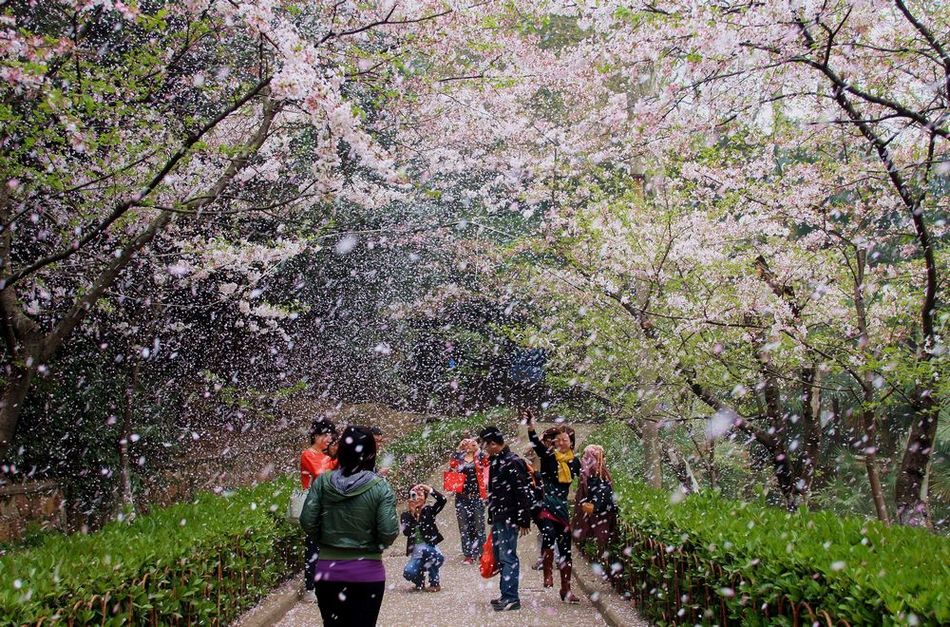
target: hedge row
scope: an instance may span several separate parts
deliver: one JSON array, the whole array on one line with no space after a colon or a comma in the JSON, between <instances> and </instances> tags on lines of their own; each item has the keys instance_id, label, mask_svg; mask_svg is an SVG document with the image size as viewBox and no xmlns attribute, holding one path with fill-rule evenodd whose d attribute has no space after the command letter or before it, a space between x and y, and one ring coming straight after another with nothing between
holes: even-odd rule
<instances>
[{"instance_id":1,"label":"hedge row","mask_svg":"<svg viewBox=\"0 0 950 627\"><path fill-rule=\"evenodd\" d=\"M415 484L429 480L433 472L439 467L447 462L452 452L456 450L459 442L466 437L476 437L481 429L490 424L497 426L509 436L516 433L517 425L512 412L500 409L468 416L448 418L425 424L415 428L388 444L383 450L383 458L391 470L387 478L399 498L404 498L407 490ZM441 485L433 487L441 489Z\"/></svg>"},{"instance_id":2,"label":"hedge row","mask_svg":"<svg viewBox=\"0 0 950 627\"><path fill-rule=\"evenodd\" d=\"M202 494L195 501L159 509L130 523L113 522L94 534L53 537L36 548L12 553L0 559L0 624L225 624L257 601L290 574L302 568L302 534L297 526L286 523L283 518L293 479L287 478L222 495Z\"/></svg>"},{"instance_id":3,"label":"hedge row","mask_svg":"<svg viewBox=\"0 0 950 627\"><path fill-rule=\"evenodd\" d=\"M918 529L885 526L876 521L838 516L828 512L802 511L792 514L776 508L726 499L709 490L680 499L649 487L623 472L622 453L609 425L594 432L589 441L603 445L614 476L620 511L620 529L613 548L624 568L621 585L640 599L644 612L655 621L666 623L722 622L749 624L840 624L842 620L853 625L950 624L950 540Z\"/></svg>"}]
</instances>

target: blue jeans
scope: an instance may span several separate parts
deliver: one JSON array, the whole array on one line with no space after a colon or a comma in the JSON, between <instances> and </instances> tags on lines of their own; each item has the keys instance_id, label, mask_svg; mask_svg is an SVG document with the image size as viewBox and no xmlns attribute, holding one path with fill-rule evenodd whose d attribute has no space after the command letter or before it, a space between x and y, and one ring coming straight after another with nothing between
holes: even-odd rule
<instances>
[{"instance_id":1,"label":"blue jeans","mask_svg":"<svg viewBox=\"0 0 950 627\"><path fill-rule=\"evenodd\" d=\"M404 578L421 588L424 584L424 576L427 571L430 585L439 585L439 569L444 561L444 557L440 550L434 546L427 544L416 544L413 549L410 560L406 565L403 572Z\"/></svg>"},{"instance_id":2,"label":"blue jeans","mask_svg":"<svg viewBox=\"0 0 950 627\"><path fill-rule=\"evenodd\" d=\"M492 540L496 561L501 566L499 582L502 602L520 602L518 591L520 571L520 563L517 554L517 544L519 533L518 527L504 522L494 522L492 526Z\"/></svg>"}]
</instances>

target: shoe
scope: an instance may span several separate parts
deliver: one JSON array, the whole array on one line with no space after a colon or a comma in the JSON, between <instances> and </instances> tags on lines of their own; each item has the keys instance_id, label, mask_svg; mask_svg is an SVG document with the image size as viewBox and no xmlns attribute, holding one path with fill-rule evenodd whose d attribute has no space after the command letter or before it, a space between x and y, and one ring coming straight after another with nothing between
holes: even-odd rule
<instances>
[{"instance_id":1,"label":"shoe","mask_svg":"<svg viewBox=\"0 0 950 627\"><path fill-rule=\"evenodd\" d=\"M502 598L499 598L495 599L491 599L490 604L493 606L495 606L501 603L502 602Z\"/></svg>"},{"instance_id":2,"label":"shoe","mask_svg":"<svg viewBox=\"0 0 950 627\"><path fill-rule=\"evenodd\" d=\"M537 571L542 569L543 565L543 557L539 557L535 563L531 566L531 569Z\"/></svg>"},{"instance_id":3,"label":"shoe","mask_svg":"<svg viewBox=\"0 0 950 627\"><path fill-rule=\"evenodd\" d=\"M494 611L498 612L503 611L507 611L520 610L521 606L519 601L507 601L505 602L501 602L497 604L493 604Z\"/></svg>"},{"instance_id":4,"label":"shoe","mask_svg":"<svg viewBox=\"0 0 950 627\"><path fill-rule=\"evenodd\" d=\"M314 590L305 590L300 593L299 600L305 603L317 603L317 598Z\"/></svg>"},{"instance_id":5,"label":"shoe","mask_svg":"<svg viewBox=\"0 0 950 627\"><path fill-rule=\"evenodd\" d=\"M433 584L429 586L428 591L431 592L438 592L441 590L441 586L438 584Z\"/></svg>"},{"instance_id":6,"label":"shoe","mask_svg":"<svg viewBox=\"0 0 950 627\"><path fill-rule=\"evenodd\" d=\"M580 603L580 599L575 596L571 590L571 583L572 565L567 564L563 564L560 568L560 576L561 581L560 596L561 600L569 604L576 604Z\"/></svg>"},{"instance_id":7,"label":"shoe","mask_svg":"<svg viewBox=\"0 0 950 627\"><path fill-rule=\"evenodd\" d=\"M554 584L553 579L554 553L553 549L546 549L542 551L543 571L543 587L548 588L553 587Z\"/></svg>"},{"instance_id":8,"label":"shoe","mask_svg":"<svg viewBox=\"0 0 950 627\"><path fill-rule=\"evenodd\" d=\"M474 563L473 558L467 557L464 559L463 559L462 563L466 565L471 565Z\"/></svg>"}]
</instances>

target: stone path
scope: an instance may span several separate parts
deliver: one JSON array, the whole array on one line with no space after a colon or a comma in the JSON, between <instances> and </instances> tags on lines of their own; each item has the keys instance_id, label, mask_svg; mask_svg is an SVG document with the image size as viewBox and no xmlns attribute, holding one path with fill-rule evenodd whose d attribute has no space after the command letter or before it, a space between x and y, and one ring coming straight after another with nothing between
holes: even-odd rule
<instances>
[{"instance_id":1,"label":"stone path","mask_svg":"<svg viewBox=\"0 0 950 627\"><path fill-rule=\"evenodd\" d=\"M554 588L543 588L541 572L530 569L538 554L537 532L533 526L531 535L519 540L518 551L521 561L520 592L522 607L520 611L494 612L488 602L499 595L498 576L488 580L480 576L477 565L462 564L459 532L455 517L454 502L450 495L449 502L437 518L445 540L439 546L447 558L441 570L442 590L437 593L414 590L412 585L401 576L406 561L404 537L400 537L383 556L387 575L387 586L378 623L382 626L401 626L405 627L451 625L520 626L580 625L591 626L608 624L575 581L575 593L583 601L578 605L567 605L559 599L557 574ZM317 604L296 602L277 624L281 627L309 627L322 624ZM645 625L629 607L621 607L623 625ZM586 570L585 580L591 577L590 569L582 558L575 557L575 569ZM527 439L522 428L522 436L511 448L519 453L526 447ZM581 424L578 429L578 442L582 442L590 430ZM432 480L433 486L441 483L441 470Z\"/></svg>"}]
</instances>

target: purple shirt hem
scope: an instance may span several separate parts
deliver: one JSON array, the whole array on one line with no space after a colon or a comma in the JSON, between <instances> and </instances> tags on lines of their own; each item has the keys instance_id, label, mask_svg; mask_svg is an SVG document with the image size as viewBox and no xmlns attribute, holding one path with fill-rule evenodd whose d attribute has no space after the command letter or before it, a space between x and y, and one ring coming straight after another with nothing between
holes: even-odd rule
<instances>
[{"instance_id":1,"label":"purple shirt hem","mask_svg":"<svg viewBox=\"0 0 950 627\"><path fill-rule=\"evenodd\" d=\"M371 583L385 581L385 569L381 560L366 559L332 560L317 559L316 568L315 581L363 583Z\"/></svg>"}]
</instances>

